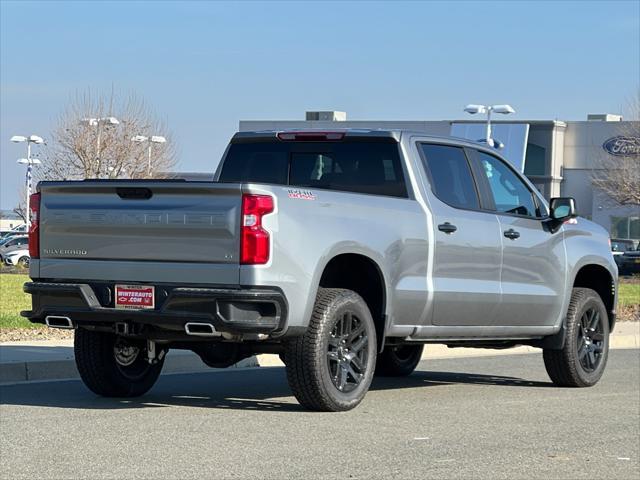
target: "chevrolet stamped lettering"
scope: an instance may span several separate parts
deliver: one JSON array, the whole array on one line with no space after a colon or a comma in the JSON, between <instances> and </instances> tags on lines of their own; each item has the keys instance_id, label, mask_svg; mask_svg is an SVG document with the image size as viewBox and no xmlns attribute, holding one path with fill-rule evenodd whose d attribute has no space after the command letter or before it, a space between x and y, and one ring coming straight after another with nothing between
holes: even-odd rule
<instances>
[{"instance_id":1,"label":"chevrolet stamped lettering","mask_svg":"<svg viewBox=\"0 0 640 480\"><path fill-rule=\"evenodd\" d=\"M211 226L217 228L222 228L226 226L227 222L227 216L223 213L218 214L178 213L136 212L135 213L129 212L116 213L110 212L55 212L48 221L54 224L65 224L70 222L86 224L103 225L192 225Z\"/></svg>"},{"instance_id":2,"label":"chevrolet stamped lettering","mask_svg":"<svg viewBox=\"0 0 640 480\"><path fill-rule=\"evenodd\" d=\"M87 255L87 250L71 249L56 249L46 248L42 250L45 255L54 256L83 256Z\"/></svg>"},{"instance_id":3,"label":"chevrolet stamped lettering","mask_svg":"<svg viewBox=\"0 0 640 480\"><path fill-rule=\"evenodd\" d=\"M23 288L32 295L32 309L22 314L33 322L75 330L74 354L81 378L91 391L107 397L131 397L145 394L155 384L170 349L191 350L209 367L223 368L260 353L278 354L284 363L291 391L303 406L314 410L343 412L361 403L375 375L400 377L410 375L421 363L424 345L440 343L452 347L507 348L523 345L540 348L548 375L557 386L586 388L599 382L608 360L609 334L615 325L618 274L605 229L577 215L574 198L546 198L491 147L470 141L401 130L330 130L237 132L226 151L211 182L170 179L41 182L30 203L34 213L29 244L31 281ZM605 148L615 155L637 154L637 142L626 136L605 141Z\"/></svg>"}]
</instances>

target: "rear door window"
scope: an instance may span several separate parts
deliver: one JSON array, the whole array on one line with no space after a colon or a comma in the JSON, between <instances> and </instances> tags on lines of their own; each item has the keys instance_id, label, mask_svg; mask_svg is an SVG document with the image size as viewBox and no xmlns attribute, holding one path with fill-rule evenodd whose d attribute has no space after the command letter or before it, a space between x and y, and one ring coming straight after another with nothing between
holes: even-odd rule
<instances>
[{"instance_id":1,"label":"rear door window","mask_svg":"<svg viewBox=\"0 0 640 480\"><path fill-rule=\"evenodd\" d=\"M379 141L356 139L337 142L306 142L284 141L241 143L231 145L220 175L220 181L228 183L254 182L295 186L399 197L407 197L407 191L397 142L384 139Z\"/></svg>"},{"instance_id":2,"label":"rear door window","mask_svg":"<svg viewBox=\"0 0 640 480\"><path fill-rule=\"evenodd\" d=\"M453 207L465 209L479 209L479 199L469 164L463 148L445 145L421 144L425 166L430 178L432 190L436 196L442 201Z\"/></svg>"}]
</instances>

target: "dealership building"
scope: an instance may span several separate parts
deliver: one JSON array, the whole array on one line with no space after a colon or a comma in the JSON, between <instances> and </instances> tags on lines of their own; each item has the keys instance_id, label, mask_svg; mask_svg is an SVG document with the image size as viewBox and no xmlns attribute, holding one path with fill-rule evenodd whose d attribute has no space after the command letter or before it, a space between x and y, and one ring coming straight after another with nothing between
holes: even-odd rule
<instances>
[{"instance_id":1,"label":"dealership building","mask_svg":"<svg viewBox=\"0 0 640 480\"><path fill-rule=\"evenodd\" d=\"M493 137L504 144L502 154L527 176L546 198L568 196L575 198L579 214L596 222L608 230L612 238L626 238L640 241L640 206L621 206L592 186L593 174L609 159L628 157L637 162L640 170L640 121L624 121L621 116L609 114L593 114L584 121L527 120L493 122ZM240 121L239 131L298 129L314 128L321 129L351 128L368 129L403 129L441 136L456 136L476 140L484 137L485 123L480 121L458 120L428 121L347 121L345 112L307 112L305 120L281 121Z\"/></svg>"}]
</instances>

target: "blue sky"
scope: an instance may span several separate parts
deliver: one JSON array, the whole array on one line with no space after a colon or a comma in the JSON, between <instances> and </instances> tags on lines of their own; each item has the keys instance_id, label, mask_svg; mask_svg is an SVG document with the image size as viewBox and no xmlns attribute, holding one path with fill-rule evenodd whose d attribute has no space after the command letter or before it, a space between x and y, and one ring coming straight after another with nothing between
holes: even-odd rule
<instances>
[{"instance_id":1,"label":"blue sky","mask_svg":"<svg viewBox=\"0 0 640 480\"><path fill-rule=\"evenodd\" d=\"M464 103L511 103L518 112L515 118L576 120L594 112L618 112L640 85L640 1L528 2L159 2L23 2L0 0L0 206L13 208L24 172L14 161L23 154L23 146L9 143L11 135L35 133L47 137L72 93L85 89L110 91L112 82L120 92L136 91L168 122L180 150L180 170L213 171L227 142L241 119L302 119L306 109L347 110L349 119L426 120L461 118Z\"/></svg>"}]
</instances>

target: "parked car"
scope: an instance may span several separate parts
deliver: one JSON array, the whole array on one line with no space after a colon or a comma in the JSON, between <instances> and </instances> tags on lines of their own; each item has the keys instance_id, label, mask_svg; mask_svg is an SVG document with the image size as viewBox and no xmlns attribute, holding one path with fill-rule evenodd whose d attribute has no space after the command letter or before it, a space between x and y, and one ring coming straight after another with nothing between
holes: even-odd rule
<instances>
[{"instance_id":1,"label":"parked car","mask_svg":"<svg viewBox=\"0 0 640 480\"><path fill-rule=\"evenodd\" d=\"M28 241L28 236L24 235L20 235L16 236L8 237L0 246L0 262L4 257L4 256L13 250L27 247Z\"/></svg>"},{"instance_id":2,"label":"parked car","mask_svg":"<svg viewBox=\"0 0 640 480\"><path fill-rule=\"evenodd\" d=\"M255 353L280 353L292 391L301 404L313 410L336 411L353 409L365 396L374 375L405 376L417 367L425 344L442 343L454 347L506 348L526 344L541 348L547 372L556 386L587 387L599 382L607 362L610 331L614 328L618 272L603 228L577 215L573 198L552 198L549 205L530 182L493 149L474 142L405 131L349 130L325 132L311 130L236 133L211 183L176 180L137 180L41 182L30 202L36 213L30 241L32 281L24 286L32 296L32 309L21 314L36 323L75 330L75 358L81 378L89 389L103 396L130 397L145 394L157 380L169 348L191 349L210 367L225 367Z\"/></svg>"},{"instance_id":3,"label":"parked car","mask_svg":"<svg viewBox=\"0 0 640 480\"><path fill-rule=\"evenodd\" d=\"M620 275L630 275L640 273L640 250L634 250L630 251L626 251L621 255L614 256Z\"/></svg>"},{"instance_id":4,"label":"parked car","mask_svg":"<svg viewBox=\"0 0 640 480\"><path fill-rule=\"evenodd\" d=\"M23 236L27 235L23 233L18 234L14 233L15 234L8 234L0 238L0 247L13 238L14 238L17 236Z\"/></svg>"},{"instance_id":5,"label":"parked car","mask_svg":"<svg viewBox=\"0 0 640 480\"><path fill-rule=\"evenodd\" d=\"M4 263L8 266L13 266L28 267L30 262L29 250L22 247L22 248L14 250L4 255Z\"/></svg>"},{"instance_id":6,"label":"parked car","mask_svg":"<svg viewBox=\"0 0 640 480\"><path fill-rule=\"evenodd\" d=\"M628 251L634 251L635 249L633 240L625 239L611 239L611 250L614 256L621 255Z\"/></svg>"},{"instance_id":7,"label":"parked car","mask_svg":"<svg viewBox=\"0 0 640 480\"><path fill-rule=\"evenodd\" d=\"M16 226L9 230L1 232L0 234L0 238L4 238L19 234L23 234L27 233L26 224L22 224L17 226Z\"/></svg>"}]
</instances>

